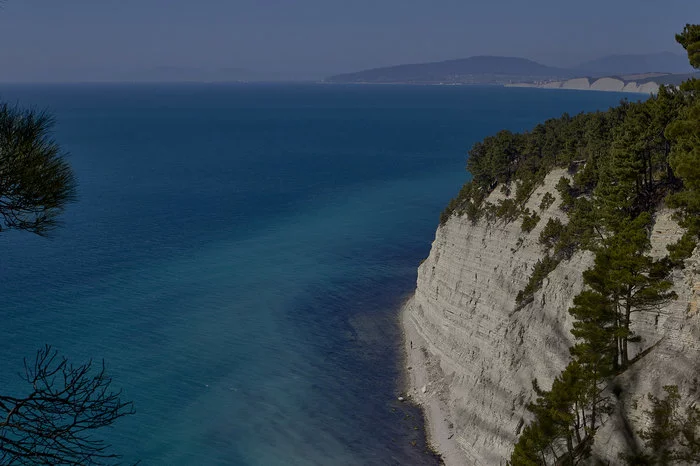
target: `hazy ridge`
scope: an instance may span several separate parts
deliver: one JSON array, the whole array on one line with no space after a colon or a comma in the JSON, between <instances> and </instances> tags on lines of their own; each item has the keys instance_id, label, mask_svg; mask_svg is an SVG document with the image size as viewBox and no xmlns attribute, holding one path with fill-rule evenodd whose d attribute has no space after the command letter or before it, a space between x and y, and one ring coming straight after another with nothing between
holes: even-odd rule
<instances>
[{"instance_id":1,"label":"hazy ridge","mask_svg":"<svg viewBox=\"0 0 700 466\"><path fill-rule=\"evenodd\" d=\"M663 53L636 55L612 55L586 62L571 68L552 67L528 59L515 57L481 56L436 62L383 67L331 76L325 79L326 83L427 84L487 84L498 85L520 83L545 83L585 77L589 78L614 77L626 82L641 80L641 83L653 81L659 84L681 82L681 76L677 80L675 75L686 75L692 71L683 56L668 52ZM629 75L635 75L633 79L625 79Z\"/></svg>"}]
</instances>

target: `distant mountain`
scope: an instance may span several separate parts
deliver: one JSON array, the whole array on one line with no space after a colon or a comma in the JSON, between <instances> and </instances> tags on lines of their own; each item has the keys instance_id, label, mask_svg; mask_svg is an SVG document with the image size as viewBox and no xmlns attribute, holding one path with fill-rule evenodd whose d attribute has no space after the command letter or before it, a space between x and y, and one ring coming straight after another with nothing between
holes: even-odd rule
<instances>
[{"instance_id":1,"label":"distant mountain","mask_svg":"<svg viewBox=\"0 0 700 466\"><path fill-rule=\"evenodd\" d=\"M433 84L441 83L448 84L453 83L476 84L501 84L520 81L524 79L530 80L563 78L572 76L572 72L568 70L546 66L530 60L522 58L489 56L478 56L470 58L420 64L410 64L379 68L357 72L332 76L323 81L333 83L410 83Z\"/></svg>"},{"instance_id":2,"label":"distant mountain","mask_svg":"<svg viewBox=\"0 0 700 466\"><path fill-rule=\"evenodd\" d=\"M687 57L683 55L679 55L669 52L661 52L663 53L632 55L611 55L583 63L573 68L576 74L583 76L605 76L624 75L654 72L676 74L688 73L693 70L689 65Z\"/></svg>"}]
</instances>

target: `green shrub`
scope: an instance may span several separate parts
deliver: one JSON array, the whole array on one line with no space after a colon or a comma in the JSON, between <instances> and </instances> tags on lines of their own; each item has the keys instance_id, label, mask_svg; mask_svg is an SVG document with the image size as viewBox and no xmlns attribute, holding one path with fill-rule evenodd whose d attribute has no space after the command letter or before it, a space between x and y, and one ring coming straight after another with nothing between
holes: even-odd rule
<instances>
[{"instance_id":1,"label":"green shrub","mask_svg":"<svg viewBox=\"0 0 700 466\"><path fill-rule=\"evenodd\" d=\"M543 197L540 203L539 208L539 209L543 211L547 209L555 202L555 198L550 192L546 192Z\"/></svg>"},{"instance_id":2,"label":"green shrub","mask_svg":"<svg viewBox=\"0 0 700 466\"><path fill-rule=\"evenodd\" d=\"M523 214L523 221L521 227L521 231L528 233L532 231L538 223L540 219L539 215L537 213L526 210Z\"/></svg>"},{"instance_id":3,"label":"green shrub","mask_svg":"<svg viewBox=\"0 0 700 466\"><path fill-rule=\"evenodd\" d=\"M561 177L557 184L556 188L560 195L562 200L562 209L565 211L569 211L574 205L574 197L572 193L572 188L569 181L566 177Z\"/></svg>"},{"instance_id":4,"label":"green shrub","mask_svg":"<svg viewBox=\"0 0 700 466\"><path fill-rule=\"evenodd\" d=\"M591 202L585 198L582 197L574 200L573 208L569 210L569 221L560 236L555 246L554 251L556 256L561 259L569 259L577 249L595 249L599 237L594 234L594 228L596 224L596 213Z\"/></svg>"},{"instance_id":5,"label":"green shrub","mask_svg":"<svg viewBox=\"0 0 700 466\"><path fill-rule=\"evenodd\" d=\"M513 199L503 199L498 202L498 204L492 207L492 211L495 217L502 219L508 222L515 220L519 216L520 210L516 203Z\"/></svg>"},{"instance_id":6,"label":"green shrub","mask_svg":"<svg viewBox=\"0 0 700 466\"><path fill-rule=\"evenodd\" d=\"M440 217L440 225L444 225L449 219L455 211L460 201L456 198L452 198L449 202L445 209L441 212Z\"/></svg>"},{"instance_id":7,"label":"green shrub","mask_svg":"<svg viewBox=\"0 0 700 466\"><path fill-rule=\"evenodd\" d=\"M441 213L440 218L440 224L442 225L446 223L453 214L458 209L461 204L467 201L471 198L472 188L472 182L467 182L469 183L464 184L456 197L450 200L448 204L445 208Z\"/></svg>"},{"instance_id":8,"label":"green shrub","mask_svg":"<svg viewBox=\"0 0 700 466\"><path fill-rule=\"evenodd\" d=\"M539 243L549 249L555 246L564 232L566 228L560 220L556 218L550 218L544 228L540 234L539 239Z\"/></svg>"},{"instance_id":9,"label":"green shrub","mask_svg":"<svg viewBox=\"0 0 700 466\"><path fill-rule=\"evenodd\" d=\"M479 220L484 213L481 204L477 204L477 203L473 201L468 201L464 207L464 212L467 216L473 223Z\"/></svg>"},{"instance_id":10,"label":"green shrub","mask_svg":"<svg viewBox=\"0 0 700 466\"><path fill-rule=\"evenodd\" d=\"M532 273L525 288L519 292L516 298L516 302L519 306L525 304L531 301L535 292L540 289L545 278L556 268L559 263L559 261L548 255L536 263Z\"/></svg>"},{"instance_id":11,"label":"green shrub","mask_svg":"<svg viewBox=\"0 0 700 466\"><path fill-rule=\"evenodd\" d=\"M516 188L515 198L515 202L519 205L524 205L527 201L536 187L537 185L536 180L532 177L528 177L521 180L518 184Z\"/></svg>"},{"instance_id":12,"label":"green shrub","mask_svg":"<svg viewBox=\"0 0 700 466\"><path fill-rule=\"evenodd\" d=\"M475 221L479 218L483 212L482 205L487 193L478 185L471 181L464 184L457 196L451 200L441 213L440 218L440 225L445 224L453 214L461 215L465 212L470 220Z\"/></svg>"},{"instance_id":13,"label":"green shrub","mask_svg":"<svg viewBox=\"0 0 700 466\"><path fill-rule=\"evenodd\" d=\"M675 243L667 246L669 253L669 258L674 264L674 265L682 267L685 260L691 256L697 244L695 239L692 234L686 233Z\"/></svg>"},{"instance_id":14,"label":"green shrub","mask_svg":"<svg viewBox=\"0 0 700 466\"><path fill-rule=\"evenodd\" d=\"M573 186L582 192L587 193L591 193L597 184L598 182L598 170L593 161L588 163L580 170L575 174L574 179Z\"/></svg>"}]
</instances>

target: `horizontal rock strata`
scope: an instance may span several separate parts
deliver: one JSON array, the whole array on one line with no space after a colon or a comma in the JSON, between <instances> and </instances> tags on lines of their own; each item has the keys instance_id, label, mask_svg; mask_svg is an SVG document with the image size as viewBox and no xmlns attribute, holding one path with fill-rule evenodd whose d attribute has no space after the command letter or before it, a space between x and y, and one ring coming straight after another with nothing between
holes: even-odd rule
<instances>
[{"instance_id":1,"label":"horizontal rock strata","mask_svg":"<svg viewBox=\"0 0 700 466\"><path fill-rule=\"evenodd\" d=\"M438 229L429 256L419 268L416 291L406 305L404 322L423 338L425 358L431 365L425 381L431 389L422 394L421 387L413 387L417 398L426 408L433 441L439 445L446 440L433 438L447 431L464 464L506 464L521 428L531 419L525 405L534 398L532 383L534 378L546 389L570 361L569 348L573 343L571 318L568 312L574 297L583 289L582 272L592 266L593 256L591 252L578 252L568 261L563 262L550 274L529 304L521 308L516 307L515 296L525 287L535 264L545 254L537 239L550 217L566 221L555 185L566 172L555 169L533 194L525 206L542 218L530 233L522 233L520 220L511 222L480 220L473 222L464 216L454 216ZM634 431L642 427L641 409L645 406L647 393L661 394L663 384L678 384L683 394L693 389L700 348L700 333L698 309L700 255L697 251L684 270L676 272L674 279L679 299L659 312L642 316L634 328L643 338L633 349L633 354L655 345L655 349L621 377L619 383L624 387L618 409L596 435L595 456L605 459L616 459L618 452L625 450L630 440L619 427L627 421ZM667 211L658 215L652 238L655 255L665 254L665 246L678 238L680 231ZM439 397L446 414L430 412L431 397ZM542 212L539 207L545 193L551 193L557 200ZM505 196L497 188L487 201L494 202Z\"/></svg>"}]
</instances>

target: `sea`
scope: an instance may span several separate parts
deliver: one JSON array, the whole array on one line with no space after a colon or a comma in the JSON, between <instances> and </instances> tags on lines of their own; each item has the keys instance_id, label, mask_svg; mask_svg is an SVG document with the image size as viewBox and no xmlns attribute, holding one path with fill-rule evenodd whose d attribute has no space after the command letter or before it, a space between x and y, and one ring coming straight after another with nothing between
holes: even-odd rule
<instances>
[{"instance_id":1,"label":"sea","mask_svg":"<svg viewBox=\"0 0 700 466\"><path fill-rule=\"evenodd\" d=\"M613 93L464 86L396 86L296 84L40 84L0 86L0 100L48 112L55 117L54 138L65 151L78 180L78 196L61 217L62 224L47 239L23 232L0 232L0 391L21 395L29 389L17 373L47 343L75 363L103 360L114 387L133 403L136 413L95 434L112 445L125 464L159 465L436 465L439 460L427 450L420 409L397 399L402 393L402 350L398 311L414 288L418 264L428 255L441 210L469 178L464 166L470 146L501 129L525 131L544 119L611 107L626 96Z\"/></svg>"}]
</instances>

